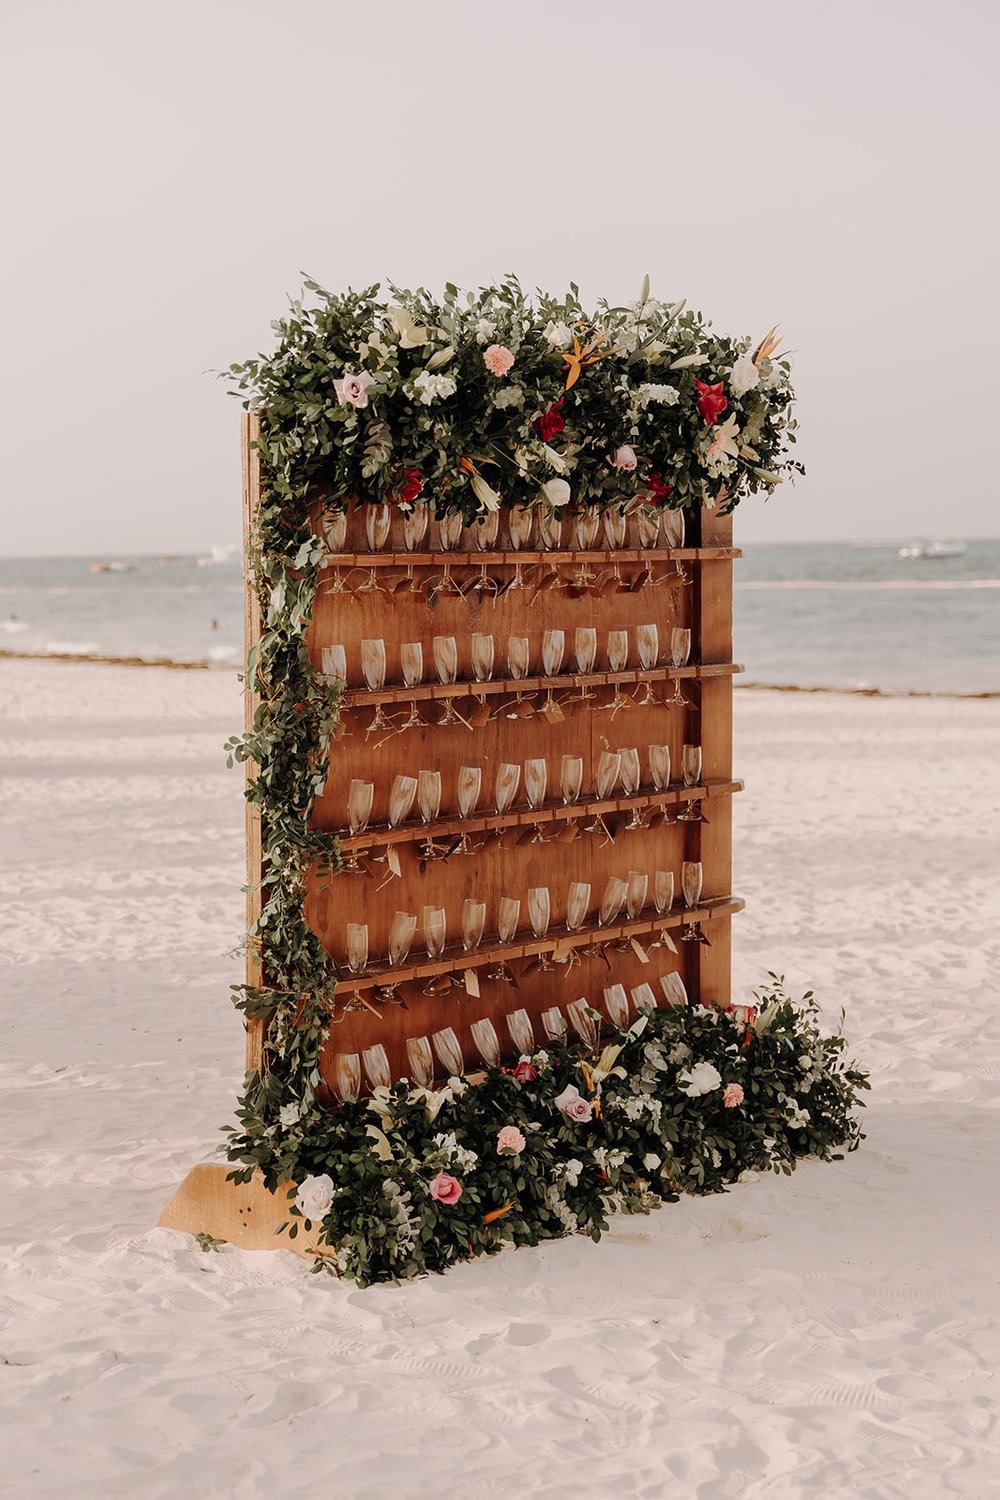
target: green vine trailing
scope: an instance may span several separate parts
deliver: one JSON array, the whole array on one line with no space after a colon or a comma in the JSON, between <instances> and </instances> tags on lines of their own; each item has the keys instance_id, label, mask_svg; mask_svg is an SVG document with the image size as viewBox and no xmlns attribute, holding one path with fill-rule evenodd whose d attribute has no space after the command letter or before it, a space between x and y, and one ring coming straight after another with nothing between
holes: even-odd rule
<instances>
[{"instance_id":1,"label":"green vine trailing","mask_svg":"<svg viewBox=\"0 0 1000 1500\"><path fill-rule=\"evenodd\" d=\"M774 984L761 1011L656 1010L615 1036L599 1058L578 1046L553 1045L511 1071L491 1070L474 1089L455 1078L438 1094L400 1084L332 1114L317 1102L320 1052L333 1014L337 974L302 914L306 871L339 869L337 838L310 827L313 803L325 783L338 715L338 686L313 668L304 642L326 547L313 523L318 514L374 503L425 505L473 524L501 506L578 509L734 508L747 494L766 493L802 467L788 455L795 438L790 371L772 331L760 340L720 338L698 313L642 295L635 305L585 311L573 286L564 298L526 297L514 278L464 297L450 284L441 300L393 288L387 303L376 288L334 296L307 280L311 303L293 302L273 353L229 368L236 394L259 412L262 488L249 561L263 626L244 679L260 702L248 733L228 741L229 762L251 762L247 796L260 810L264 863L261 915L246 943L267 956L263 986L235 986L237 1005L264 1025L264 1065L248 1075L227 1150L241 1181L259 1169L270 1187L292 1182L290 1216L322 1226L323 1263L366 1282L432 1271L507 1242L530 1243L580 1229L598 1237L614 1207L643 1211L683 1189L713 1192L749 1169L787 1169L804 1153L825 1157L861 1138L851 1113L866 1077L842 1061L843 1038L821 1036L811 996L796 1009Z\"/></svg>"}]
</instances>

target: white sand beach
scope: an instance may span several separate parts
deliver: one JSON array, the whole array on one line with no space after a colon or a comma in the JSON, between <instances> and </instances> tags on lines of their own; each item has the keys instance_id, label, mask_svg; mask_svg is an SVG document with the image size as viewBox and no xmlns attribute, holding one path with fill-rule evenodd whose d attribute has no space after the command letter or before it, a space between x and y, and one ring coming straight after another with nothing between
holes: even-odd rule
<instances>
[{"instance_id":1,"label":"white sand beach","mask_svg":"<svg viewBox=\"0 0 1000 1500\"><path fill-rule=\"evenodd\" d=\"M511 1253L400 1288L342 1286L289 1254L204 1253L191 1238L151 1227L180 1178L219 1141L242 1071L242 1026L226 991L240 976L243 810L239 773L226 770L220 744L242 721L235 676L41 661L0 662L3 807L0 1129L0 1472L9 1497L257 1497L597 1497L918 1500L999 1495L1000 1333L996 1201L1000 1170L1000 702L737 693L736 762L749 787L736 801L736 889L749 903L736 922L735 979L745 990L777 968L795 993L815 987L833 1024L843 1004L854 1052L873 1071L866 1140L857 1155L619 1221L600 1247L580 1238Z\"/></svg>"}]
</instances>

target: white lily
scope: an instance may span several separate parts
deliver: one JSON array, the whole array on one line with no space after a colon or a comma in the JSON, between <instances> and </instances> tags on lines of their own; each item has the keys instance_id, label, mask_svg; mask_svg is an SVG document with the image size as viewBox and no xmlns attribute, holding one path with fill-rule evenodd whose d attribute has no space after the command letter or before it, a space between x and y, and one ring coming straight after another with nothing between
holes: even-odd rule
<instances>
[{"instance_id":1,"label":"white lily","mask_svg":"<svg viewBox=\"0 0 1000 1500\"><path fill-rule=\"evenodd\" d=\"M698 366L705 362L705 356L702 352L677 358L667 367L671 370L681 370Z\"/></svg>"},{"instance_id":2,"label":"white lily","mask_svg":"<svg viewBox=\"0 0 1000 1500\"><path fill-rule=\"evenodd\" d=\"M494 512L500 508L501 498L498 493L494 490L480 474L476 473L471 476L471 486L476 497L487 511Z\"/></svg>"},{"instance_id":3,"label":"white lily","mask_svg":"<svg viewBox=\"0 0 1000 1500\"><path fill-rule=\"evenodd\" d=\"M390 305L386 310L388 318L397 336L397 342L401 348L410 349L421 347L429 341L429 332L426 327L415 324L411 315L405 308L397 305Z\"/></svg>"}]
</instances>

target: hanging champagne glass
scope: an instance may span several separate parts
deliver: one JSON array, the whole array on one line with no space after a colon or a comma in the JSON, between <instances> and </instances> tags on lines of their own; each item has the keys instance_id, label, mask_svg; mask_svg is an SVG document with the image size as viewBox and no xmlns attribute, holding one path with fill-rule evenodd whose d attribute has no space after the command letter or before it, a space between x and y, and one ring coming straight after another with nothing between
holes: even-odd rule
<instances>
[{"instance_id":1,"label":"hanging champagne glass","mask_svg":"<svg viewBox=\"0 0 1000 1500\"><path fill-rule=\"evenodd\" d=\"M620 1029L624 1029L629 1025L630 1011L629 1001L624 986L620 984L615 984L604 988L603 993L606 1008L611 1023Z\"/></svg>"},{"instance_id":2,"label":"hanging champagne glass","mask_svg":"<svg viewBox=\"0 0 1000 1500\"><path fill-rule=\"evenodd\" d=\"M560 769L560 787L564 805L571 805L579 799L582 789L583 767L583 757L565 754L561 758Z\"/></svg>"},{"instance_id":3,"label":"hanging champagne glass","mask_svg":"<svg viewBox=\"0 0 1000 1500\"><path fill-rule=\"evenodd\" d=\"M344 1054L335 1054L333 1073L333 1090L341 1105L356 1102L360 1094L361 1080L361 1062L360 1055L356 1053Z\"/></svg>"},{"instance_id":4,"label":"hanging champagne glass","mask_svg":"<svg viewBox=\"0 0 1000 1500\"><path fill-rule=\"evenodd\" d=\"M541 1013L540 1019L544 1034L549 1041L562 1041L568 1027L566 1021L558 1007L551 1007Z\"/></svg>"},{"instance_id":5,"label":"hanging champagne glass","mask_svg":"<svg viewBox=\"0 0 1000 1500\"><path fill-rule=\"evenodd\" d=\"M518 1009L507 1014L506 1019L508 1030L515 1047L522 1056L529 1056L534 1052L535 1042L532 1024L527 1011L523 1009Z\"/></svg>"},{"instance_id":6,"label":"hanging champagne glass","mask_svg":"<svg viewBox=\"0 0 1000 1500\"><path fill-rule=\"evenodd\" d=\"M391 1074L389 1062L385 1047L378 1042L363 1051L364 1070L371 1088L388 1088L391 1083Z\"/></svg>"},{"instance_id":7,"label":"hanging champagne glass","mask_svg":"<svg viewBox=\"0 0 1000 1500\"><path fill-rule=\"evenodd\" d=\"M404 685L410 687L419 686L423 679L423 654L421 641L400 644L400 656L401 672ZM410 702L409 717L400 725L400 733L412 727L425 727L425 721L419 713L415 699Z\"/></svg>"},{"instance_id":8,"label":"hanging champagne glass","mask_svg":"<svg viewBox=\"0 0 1000 1500\"><path fill-rule=\"evenodd\" d=\"M461 539L463 524L462 512L455 512L435 520L435 531L437 547L446 557L457 548ZM430 581L427 587L428 597L431 601L442 593L454 593L461 596L461 590L451 577L451 564L449 559L444 562L442 574Z\"/></svg>"},{"instance_id":9,"label":"hanging champagne glass","mask_svg":"<svg viewBox=\"0 0 1000 1500\"><path fill-rule=\"evenodd\" d=\"M567 897L566 914L566 927L568 932L576 932L582 927L586 919L591 895L591 884L584 882L574 882L569 885Z\"/></svg>"},{"instance_id":10,"label":"hanging champagne glass","mask_svg":"<svg viewBox=\"0 0 1000 1500\"><path fill-rule=\"evenodd\" d=\"M409 817L413 807L418 785L417 777L398 775L394 779L390 792L388 821L391 828L397 827Z\"/></svg>"},{"instance_id":11,"label":"hanging champagne glass","mask_svg":"<svg viewBox=\"0 0 1000 1500\"><path fill-rule=\"evenodd\" d=\"M681 975L676 970L661 976L659 982L668 1007L679 1007L688 1005L688 995Z\"/></svg>"},{"instance_id":12,"label":"hanging champagne glass","mask_svg":"<svg viewBox=\"0 0 1000 1500\"><path fill-rule=\"evenodd\" d=\"M425 904L423 908L423 934L427 954L430 959L438 958L444 949L446 938L446 909Z\"/></svg>"},{"instance_id":13,"label":"hanging champagne glass","mask_svg":"<svg viewBox=\"0 0 1000 1500\"><path fill-rule=\"evenodd\" d=\"M596 507L585 507L577 512L573 521L573 546L578 552L587 553L594 549L601 522L600 513ZM582 557L578 563L577 571L572 581L575 588L584 591L589 588L594 576L587 568Z\"/></svg>"},{"instance_id":14,"label":"hanging champagne glass","mask_svg":"<svg viewBox=\"0 0 1000 1500\"><path fill-rule=\"evenodd\" d=\"M404 962L409 953L416 930L417 919L415 914L398 911L394 915L390 928L388 947L388 962L390 967L396 967Z\"/></svg>"},{"instance_id":15,"label":"hanging champagne glass","mask_svg":"<svg viewBox=\"0 0 1000 1500\"><path fill-rule=\"evenodd\" d=\"M648 885L648 877L645 872L629 871L627 883L626 908L628 917L633 920L638 918L641 914L646 901Z\"/></svg>"},{"instance_id":16,"label":"hanging champagne glass","mask_svg":"<svg viewBox=\"0 0 1000 1500\"><path fill-rule=\"evenodd\" d=\"M484 1018L471 1023L470 1029L473 1041L483 1061L488 1068L499 1068L501 1055L499 1038L492 1020Z\"/></svg>"},{"instance_id":17,"label":"hanging champagne glass","mask_svg":"<svg viewBox=\"0 0 1000 1500\"><path fill-rule=\"evenodd\" d=\"M479 948L485 928L486 914L486 903L472 898L468 898L463 902L462 919L462 935L464 952L470 954Z\"/></svg>"},{"instance_id":18,"label":"hanging champagne glass","mask_svg":"<svg viewBox=\"0 0 1000 1500\"><path fill-rule=\"evenodd\" d=\"M421 1087L430 1088L434 1075L433 1056L430 1041L427 1036L411 1037L406 1040L406 1050L409 1070L413 1081Z\"/></svg>"},{"instance_id":19,"label":"hanging champagne glass","mask_svg":"<svg viewBox=\"0 0 1000 1500\"><path fill-rule=\"evenodd\" d=\"M454 636L434 636L432 645L434 660L439 682L444 686L456 683L458 661L457 642ZM462 722L454 707L454 700L449 697L446 701L444 714L438 722L439 727Z\"/></svg>"},{"instance_id":20,"label":"hanging champagne glass","mask_svg":"<svg viewBox=\"0 0 1000 1500\"><path fill-rule=\"evenodd\" d=\"M683 861L681 869L681 886L684 905L689 908L697 907L701 894L703 879L703 867L701 861Z\"/></svg>"},{"instance_id":21,"label":"hanging champagne glass","mask_svg":"<svg viewBox=\"0 0 1000 1500\"><path fill-rule=\"evenodd\" d=\"M422 822L426 826L439 818L441 797L441 773L435 770L426 769L419 771L417 781L417 801ZM428 835L422 847L422 854L425 859L433 858L441 850Z\"/></svg>"},{"instance_id":22,"label":"hanging champagne glass","mask_svg":"<svg viewBox=\"0 0 1000 1500\"><path fill-rule=\"evenodd\" d=\"M620 878L612 876L608 879L602 899L599 919L602 927L613 923L618 916L625 901L628 889L627 882Z\"/></svg>"},{"instance_id":23,"label":"hanging champagne glass","mask_svg":"<svg viewBox=\"0 0 1000 1500\"><path fill-rule=\"evenodd\" d=\"M593 1049L597 1044L598 1036L598 1024L586 998L582 997L577 1000L568 1004L566 1008L571 1025L579 1037L589 1049Z\"/></svg>"},{"instance_id":24,"label":"hanging champagne glass","mask_svg":"<svg viewBox=\"0 0 1000 1500\"><path fill-rule=\"evenodd\" d=\"M464 1070L464 1059L457 1036L453 1028L447 1027L433 1033L434 1049L448 1077L460 1077Z\"/></svg>"}]
</instances>

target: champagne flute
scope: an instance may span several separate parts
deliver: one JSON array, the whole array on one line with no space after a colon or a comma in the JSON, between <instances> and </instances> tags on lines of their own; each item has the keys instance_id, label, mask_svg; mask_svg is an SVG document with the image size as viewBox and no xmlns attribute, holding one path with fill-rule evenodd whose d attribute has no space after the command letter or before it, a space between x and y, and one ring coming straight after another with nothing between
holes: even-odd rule
<instances>
[{"instance_id":1,"label":"champagne flute","mask_svg":"<svg viewBox=\"0 0 1000 1500\"><path fill-rule=\"evenodd\" d=\"M676 627L671 629L670 644L670 659L672 667L679 668L687 665L690 657L691 643L691 629Z\"/></svg>"},{"instance_id":2,"label":"champagne flute","mask_svg":"<svg viewBox=\"0 0 1000 1500\"><path fill-rule=\"evenodd\" d=\"M434 1049L448 1077L459 1076L464 1072L464 1059L456 1033L452 1027L447 1027L433 1033Z\"/></svg>"},{"instance_id":3,"label":"champagne flute","mask_svg":"<svg viewBox=\"0 0 1000 1500\"><path fill-rule=\"evenodd\" d=\"M348 519L346 510L327 510L324 514L322 529L327 548L330 554L338 554L343 552L346 540L347 526Z\"/></svg>"},{"instance_id":4,"label":"champagne flute","mask_svg":"<svg viewBox=\"0 0 1000 1500\"><path fill-rule=\"evenodd\" d=\"M577 512L574 518L574 546L576 550L585 552L593 549L601 522L600 512L593 506L583 508Z\"/></svg>"},{"instance_id":5,"label":"champagne flute","mask_svg":"<svg viewBox=\"0 0 1000 1500\"><path fill-rule=\"evenodd\" d=\"M545 550L556 550L560 546L562 534L562 522L560 516L553 511L540 513L538 524L539 537Z\"/></svg>"},{"instance_id":6,"label":"champagne flute","mask_svg":"<svg viewBox=\"0 0 1000 1500\"><path fill-rule=\"evenodd\" d=\"M486 682L491 680L494 666L494 639L493 634L473 633L470 640L471 662L473 676L477 682Z\"/></svg>"},{"instance_id":7,"label":"champagne flute","mask_svg":"<svg viewBox=\"0 0 1000 1500\"><path fill-rule=\"evenodd\" d=\"M627 882L621 878L612 876L608 879L602 899L599 919L602 926L612 923L617 918L626 899L628 888Z\"/></svg>"},{"instance_id":8,"label":"champagne flute","mask_svg":"<svg viewBox=\"0 0 1000 1500\"><path fill-rule=\"evenodd\" d=\"M418 550L427 533L429 520L429 506L426 502L414 503L408 514L403 517L403 538L406 551L411 552Z\"/></svg>"},{"instance_id":9,"label":"champagne flute","mask_svg":"<svg viewBox=\"0 0 1000 1500\"><path fill-rule=\"evenodd\" d=\"M443 552L455 551L460 541L464 522L462 512L454 512L436 520L435 527L438 549Z\"/></svg>"},{"instance_id":10,"label":"champagne flute","mask_svg":"<svg viewBox=\"0 0 1000 1500\"><path fill-rule=\"evenodd\" d=\"M555 1006L542 1011L540 1018L544 1034L549 1041L559 1041L563 1039L567 1029L567 1024L560 1009Z\"/></svg>"},{"instance_id":11,"label":"champagne flute","mask_svg":"<svg viewBox=\"0 0 1000 1500\"><path fill-rule=\"evenodd\" d=\"M521 904L519 899L505 896L500 899L498 907L497 934L499 941L503 944L511 944L516 936Z\"/></svg>"},{"instance_id":12,"label":"champagne flute","mask_svg":"<svg viewBox=\"0 0 1000 1500\"><path fill-rule=\"evenodd\" d=\"M476 951L479 947L484 933L486 916L486 903L470 897L463 902L462 917L462 926L463 948L467 954Z\"/></svg>"},{"instance_id":13,"label":"champagne flute","mask_svg":"<svg viewBox=\"0 0 1000 1500\"><path fill-rule=\"evenodd\" d=\"M423 677L423 659L422 642L401 642L400 651L401 675L405 686L416 686L421 684Z\"/></svg>"},{"instance_id":14,"label":"champagne flute","mask_svg":"<svg viewBox=\"0 0 1000 1500\"><path fill-rule=\"evenodd\" d=\"M358 1053L345 1054L335 1054L333 1073L333 1090L341 1104L353 1103L359 1098L361 1083L361 1060Z\"/></svg>"},{"instance_id":15,"label":"champagne flute","mask_svg":"<svg viewBox=\"0 0 1000 1500\"><path fill-rule=\"evenodd\" d=\"M609 669L613 672L620 672L625 670L628 664L629 644L629 631L619 629L608 631L607 649Z\"/></svg>"},{"instance_id":16,"label":"champagne flute","mask_svg":"<svg viewBox=\"0 0 1000 1500\"><path fill-rule=\"evenodd\" d=\"M641 783L641 764L637 747L619 749L620 763L620 777L623 790L628 797L634 797L639 792ZM633 808L630 820L627 826L630 830L644 827L642 811L638 805Z\"/></svg>"},{"instance_id":17,"label":"champagne flute","mask_svg":"<svg viewBox=\"0 0 1000 1500\"><path fill-rule=\"evenodd\" d=\"M424 769L419 771L417 779L417 801L422 821L425 827L439 817L441 797L441 772L434 770ZM422 847L424 859L431 859L439 850L429 835Z\"/></svg>"},{"instance_id":18,"label":"champagne flute","mask_svg":"<svg viewBox=\"0 0 1000 1500\"><path fill-rule=\"evenodd\" d=\"M434 636L432 644L433 655L439 682L443 685L456 683L458 661L457 642L454 636ZM446 703L444 714L438 722L439 727L452 724L460 721L454 707L453 701L450 697Z\"/></svg>"},{"instance_id":19,"label":"champagne flute","mask_svg":"<svg viewBox=\"0 0 1000 1500\"><path fill-rule=\"evenodd\" d=\"M363 639L361 643L361 656L362 672L366 685L371 691L379 692L384 688L386 673L386 652L384 639ZM384 714L382 704L377 704L374 717L365 736L390 726Z\"/></svg>"},{"instance_id":20,"label":"champagne flute","mask_svg":"<svg viewBox=\"0 0 1000 1500\"><path fill-rule=\"evenodd\" d=\"M406 1041L406 1051L410 1073L417 1084L428 1089L433 1082L434 1071L431 1045L428 1036L410 1037Z\"/></svg>"},{"instance_id":21,"label":"champagne flute","mask_svg":"<svg viewBox=\"0 0 1000 1500\"><path fill-rule=\"evenodd\" d=\"M564 805L574 804L579 798L582 789L583 763L582 757L565 754L561 758L560 771L560 786Z\"/></svg>"},{"instance_id":22,"label":"champagne flute","mask_svg":"<svg viewBox=\"0 0 1000 1500\"><path fill-rule=\"evenodd\" d=\"M444 948L446 939L446 912L444 908L425 905L423 909L423 933L427 954L430 959L435 959L441 954Z\"/></svg>"},{"instance_id":23,"label":"champagne flute","mask_svg":"<svg viewBox=\"0 0 1000 1500\"><path fill-rule=\"evenodd\" d=\"M516 551L526 548L530 540L534 518L532 510L524 506L513 506L508 513L508 529L511 548Z\"/></svg>"},{"instance_id":24,"label":"champagne flute","mask_svg":"<svg viewBox=\"0 0 1000 1500\"><path fill-rule=\"evenodd\" d=\"M619 753L604 750L599 757L596 774L595 787L599 800L606 800L610 797L618 781L621 771L621 757Z\"/></svg>"},{"instance_id":25,"label":"champagne flute","mask_svg":"<svg viewBox=\"0 0 1000 1500\"><path fill-rule=\"evenodd\" d=\"M471 1023L470 1029L473 1041L483 1061L488 1068L499 1068L501 1055L499 1038L492 1020L487 1017Z\"/></svg>"},{"instance_id":26,"label":"champagne flute","mask_svg":"<svg viewBox=\"0 0 1000 1500\"><path fill-rule=\"evenodd\" d=\"M565 645L565 632L561 629L551 629L545 631L543 635L542 652L542 662L545 675L554 676L560 672L563 660Z\"/></svg>"},{"instance_id":27,"label":"champagne flute","mask_svg":"<svg viewBox=\"0 0 1000 1500\"><path fill-rule=\"evenodd\" d=\"M529 807L533 810L537 810L544 804L547 788L547 761L543 758L534 758L526 761L524 767L524 778L525 792Z\"/></svg>"},{"instance_id":28,"label":"champagne flute","mask_svg":"<svg viewBox=\"0 0 1000 1500\"><path fill-rule=\"evenodd\" d=\"M498 814L503 815L509 810L516 796L520 781L521 769L519 764L509 763L502 763L498 768L495 780L495 805Z\"/></svg>"},{"instance_id":29,"label":"champagne flute","mask_svg":"<svg viewBox=\"0 0 1000 1500\"><path fill-rule=\"evenodd\" d=\"M363 972L367 965L369 953L369 935L367 923L347 923L346 928L346 959L348 968L351 973L357 975Z\"/></svg>"},{"instance_id":30,"label":"champagne flute","mask_svg":"<svg viewBox=\"0 0 1000 1500\"><path fill-rule=\"evenodd\" d=\"M582 997L568 1004L566 1008L570 1022L577 1034L588 1048L593 1049L596 1045L598 1038L598 1024L594 1018L594 1014L585 997Z\"/></svg>"},{"instance_id":31,"label":"champagne flute","mask_svg":"<svg viewBox=\"0 0 1000 1500\"><path fill-rule=\"evenodd\" d=\"M481 791L482 771L481 767L462 766L459 770L457 781L457 808L460 819L465 820L474 812L478 804ZM463 832L455 853L467 854L472 852L472 847L469 843L467 834Z\"/></svg>"},{"instance_id":32,"label":"champagne flute","mask_svg":"<svg viewBox=\"0 0 1000 1500\"><path fill-rule=\"evenodd\" d=\"M567 897L566 914L566 927L568 932L575 932L583 925L586 919L591 895L591 884L584 882L574 882L569 885Z\"/></svg>"},{"instance_id":33,"label":"champagne flute","mask_svg":"<svg viewBox=\"0 0 1000 1500\"><path fill-rule=\"evenodd\" d=\"M507 1027L515 1047L522 1056L529 1056L533 1053L535 1046L534 1032L530 1018L526 1010L519 1009L506 1014Z\"/></svg>"},{"instance_id":34,"label":"champagne flute","mask_svg":"<svg viewBox=\"0 0 1000 1500\"><path fill-rule=\"evenodd\" d=\"M404 962L409 952L416 931L417 919L415 914L397 911L392 919L388 944L388 962L390 967L395 967Z\"/></svg>"},{"instance_id":35,"label":"champagne flute","mask_svg":"<svg viewBox=\"0 0 1000 1500\"><path fill-rule=\"evenodd\" d=\"M670 779L670 750L668 745L656 745L650 744L648 748L648 758L650 777L654 787L658 792L668 787Z\"/></svg>"},{"instance_id":36,"label":"champagne flute","mask_svg":"<svg viewBox=\"0 0 1000 1500\"><path fill-rule=\"evenodd\" d=\"M551 913L550 906L550 895L548 887L533 887L528 889L527 898L529 920L534 934L536 938L543 938L547 934L549 926Z\"/></svg>"},{"instance_id":37,"label":"champagne flute","mask_svg":"<svg viewBox=\"0 0 1000 1500\"><path fill-rule=\"evenodd\" d=\"M614 1025L621 1029L625 1029L629 1025L630 1008L625 989L622 984L615 984L604 988L603 993L605 1004L609 1018Z\"/></svg>"},{"instance_id":38,"label":"champagne flute","mask_svg":"<svg viewBox=\"0 0 1000 1500\"><path fill-rule=\"evenodd\" d=\"M684 905L689 908L697 907L700 898L703 881L703 866L701 861L683 861L681 869L681 887Z\"/></svg>"},{"instance_id":39,"label":"champagne flute","mask_svg":"<svg viewBox=\"0 0 1000 1500\"><path fill-rule=\"evenodd\" d=\"M391 525L392 509L388 503L381 504L369 504L365 506L365 528L369 551L375 552L383 550L388 540Z\"/></svg>"},{"instance_id":40,"label":"champagne flute","mask_svg":"<svg viewBox=\"0 0 1000 1500\"><path fill-rule=\"evenodd\" d=\"M388 1088L391 1083L391 1074L389 1062L385 1047L381 1043L377 1043L364 1050L362 1054L365 1073L371 1088Z\"/></svg>"},{"instance_id":41,"label":"champagne flute","mask_svg":"<svg viewBox=\"0 0 1000 1500\"><path fill-rule=\"evenodd\" d=\"M618 549L623 546L626 538L627 519L625 513L620 509L613 508L604 512L602 519L604 533L607 544L610 549Z\"/></svg>"},{"instance_id":42,"label":"champagne flute","mask_svg":"<svg viewBox=\"0 0 1000 1500\"><path fill-rule=\"evenodd\" d=\"M418 778L398 774L394 779L390 792L388 821L390 827L395 828L409 817L413 807L418 785Z\"/></svg>"},{"instance_id":43,"label":"champagne flute","mask_svg":"<svg viewBox=\"0 0 1000 1500\"><path fill-rule=\"evenodd\" d=\"M689 1003L686 988L680 973L673 971L661 976L659 982L668 1006L673 1007L685 1006Z\"/></svg>"},{"instance_id":44,"label":"champagne flute","mask_svg":"<svg viewBox=\"0 0 1000 1500\"><path fill-rule=\"evenodd\" d=\"M499 510L488 512L475 523L474 532L476 548L481 551L491 550L495 547L499 531Z\"/></svg>"},{"instance_id":45,"label":"champagne flute","mask_svg":"<svg viewBox=\"0 0 1000 1500\"><path fill-rule=\"evenodd\" d=\"M636 627L637 650L641 667L645 670L652 670L658 665L659 655L659 645L658 628L654 622Z\"/></svg>"},{"instance_id":46,"label":"champagne flute","mask_svg":"<svg viewBox=\"0 0 1000 1500\"><path fill-rule=\"evenodd\" d=\"M322 671L324 675L346 684L347 680L346 652L343 644L334 644L322 647L321 656Z\"/></svg>"},{"instance_id":47,"label":"champagne flute","mask_svg":"<svg viewBox=\"0 0 1000 1500\"><path fill-rule=\"evenodd\" d=\"M630 919L634 920L640 916L646 901L648 885L648 877L645 872L629 871L627 882L626 907L627 914Z\"/></svg>"},{"instance_id":48,"label":"champagne flute","mask_svg":"<svg viewBox=\"0 0 1000 1500\"><path fill-rule=\"evenodd\" d=\"M642 983L631 989L631 998L637 1012L642 1013L654 1010L657 1004L654 992L648 983Z\"/></svg>"},{"instance_id":49,"label":"champagne flute","mask_svg":"<svg viewBox=\"0 0 1000 1500\"><path fill-rule=\"evenodd\" d=\"M684 511L677 509L663 510L662 519L663 540L666 546L671 549L684 547L685 533L685 522Z\"/></svg>"},{"instance_id":50,"label":"champagne flute","mask_svg":"<svg viewBox=\"0 0 1000 1500\"><path fill-rule=\"evenodd\" d=\"M511 677L518 679L523 679L528 675L530 664L530 656L529 641L528 637L514 636L508 639L508 664Z\"/></svg>"},{"instance_id":51,"label":"champagne flute","mask_svg":"<svg viewBox=\"0 0 1000 1500\"><path fill-rule=\"evenodd\" d=\"M593 671L596 658L597 640L597 630L593 627L577 627L574 636L574 652L577 671L582 674L588 674Z\"/></svg>"},{"instance_id":52,"label":"champagne flute","mask_svg":"<svg viewBox=\"0 0 1000 1500\"><path fill-rule=\"evenodd\" d=\"M657 513L645 508L639 508L635 513L636 532L639 547L644 549L655 548L658 539L659 531L659 517Z\"/></svg>"},{"instance_id":53,"label":"champagne flute","mask_svg":"<svg viewBox=\"0 0 1000 1500\"><path fill-rule=\"evenodd\" d=\"M654 875L654 904L658 914L662 914L672 909L674 897L674 876L673 871L663 870L655 870Z\"/></svg>"},{"instance_id":54,"label":"champagne flute","mask_svg":"<svg viewBox=\"0 0 1000 1500\"><path fill-rule=\"evenodd\" d=\"M702 751L700 746L685 744L682 749L681 768L683 785L687 787L697 786L701 776L702 762Z\"/></svg>"},{"instance_id":55,"label":"champagne flute","mask_svg":"<svg viewBox=\"0 0 1000 1500\"><path fill-rule=\"evenodd\" d=\"M352 836L362 833L367 827L373 806L374 783L355 779L350 782L347 803L349 832Z\"/></svg>"}]
</instances>

